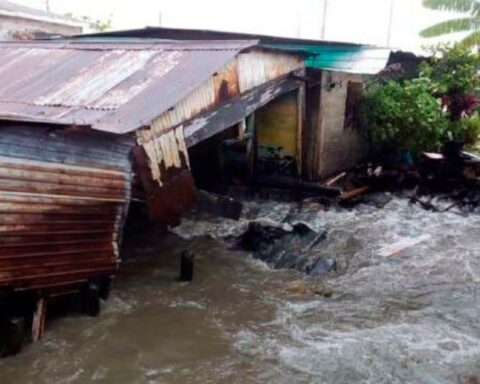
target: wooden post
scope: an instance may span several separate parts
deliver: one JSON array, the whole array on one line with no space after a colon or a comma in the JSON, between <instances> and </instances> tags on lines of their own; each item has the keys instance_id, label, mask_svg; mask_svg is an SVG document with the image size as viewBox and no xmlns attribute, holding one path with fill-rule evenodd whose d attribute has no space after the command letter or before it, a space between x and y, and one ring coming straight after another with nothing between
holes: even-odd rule
<instances>
[{"instance_id":1,"label":"wooden post","mask_svg":"<svg viewBox=\"0 0 480 384\"><path fill-rule=\"evenodd\" d=\"M188 251L184 251L182 254L181 259L180 274L180 278L179 280L183 282L189 282L193 280L194 265L193 261L194 259L194 255L193 253Z\"/></svg>"},{"instance_id":2,"label":"wooden post","mask_svg":"<svg viewBox=\"0 0 480 384\"><path fill-rule=\"evenodd\" d=\"M297 167L297 175L303 179L304 174L303 171L304 141L303 142L306 113L306 87L303 83L297 91L297 116L296 149L297 153L296 157Z\"/></svg>"},{"instance_id":3,"label":"wooden post","mask_svg":"<svg viewBox=\"0 0 480 384\"><path fill-rule=\"evenodd\" d=\"M100 295L99 284L94 281L90 281L89 283L85 285L82 291L82 312L90 316L95 317L99 316L100 312Z\"/></svg>"},{"instance_id":4,"label":"wooden post","mask_svg":"<svg viewBox=\"0 0 480 384\"><path fill-rule=\"evenodd\" d=\"M18 317L11 317L6 320L4 332L5 332L5 343L4 350L2 355L7 356L14 355L20 352L22 348L24 339L24 325L25 323L24 318Z\"/></svg>"},{"instance_id":5,"label":"wooden post","mask_svg":"<svg viewBox=\"0 0 480 384\"><path fill-rule=\"evenodd\" d=\"M45 328L46 306L47 300L43 297L38 297L36 304L36 308L34 312L32 326L32 341L35 342L41 339L43 336Z\"/></svg>"}]
</instances>

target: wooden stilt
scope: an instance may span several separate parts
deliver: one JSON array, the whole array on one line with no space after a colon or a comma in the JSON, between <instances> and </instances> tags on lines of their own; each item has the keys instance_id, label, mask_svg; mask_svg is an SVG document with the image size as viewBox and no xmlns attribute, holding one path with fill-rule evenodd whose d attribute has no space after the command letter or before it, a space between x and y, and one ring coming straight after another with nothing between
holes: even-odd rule
<instances>
[{"instance_id":1,"label":"wooden stilt","mask_svg":"<svg viewBox=\"0 0 480 384\"><path fill-rule=\"evenodd\" d=\"M100 312L100 299L99 284L93 281L91 281L84 287L82 297L82 312L90 316L95 317L99 316Z\"/></svg>"},{"instance_id":2,"label":"wooden stilt","mask_svg":"<svg viewBox=\"0 0 480 384\"><path fill-rule=\"evenodd\" d=\"M40 340L43 336L45 327L46 307L46 298L40 297L37 301L32 324L32 341L34 342Z\"/></svg>"},{"instance_id":3,"label":"wooden stilt","mask_svg":"<svg viewBox=\"0 0 480 384\"><path fill-rule=\"evenodd\" d=\"M194 259L195 255L191 252L185 250L182 254L181 259L180 274L180 278L179 280L183 282L189 282L193 280L194 266Z\"/></svg>"},{"instance_id":4,"label":"wooden stilt","mask_svg":"<svg viewBox=\"0 0 480 384\"><path fill-rule=\"evenodd\" d=\"M20 352L22 348L24 340L24 326L25 322L23 318L19 317L12 317L7 320L5 327L5 344L3 354L3 356L7 356L14 355Z\"/></svg>"}]
</instances>

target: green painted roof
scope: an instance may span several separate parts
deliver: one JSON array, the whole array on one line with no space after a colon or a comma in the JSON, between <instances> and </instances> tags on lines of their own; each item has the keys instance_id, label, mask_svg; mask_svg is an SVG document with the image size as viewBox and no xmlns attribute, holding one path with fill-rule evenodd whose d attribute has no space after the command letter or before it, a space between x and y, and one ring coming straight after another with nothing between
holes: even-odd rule
<instances>
[{"instance_id":1,"label":"green painted roof","mask_svg":"<svg viewBox=\"0 0 480 384\"><path fill-rule=\"evenodd\" d=\"M262 44L263 47L294 52L301 52L307 54L306 63L307 67L313 68L364 74L375 74L384 69L388 61L390 53L390 49L366 46L338 44L340 45L318 43L318 45L288 44Z\"/></svg>"}]
</instances>

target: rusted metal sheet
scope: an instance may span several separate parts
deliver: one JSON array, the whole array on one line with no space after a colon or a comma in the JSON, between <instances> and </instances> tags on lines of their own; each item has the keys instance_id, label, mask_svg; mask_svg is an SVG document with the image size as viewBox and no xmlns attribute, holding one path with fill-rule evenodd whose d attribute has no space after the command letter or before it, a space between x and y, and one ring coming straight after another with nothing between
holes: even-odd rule
<instances>
[{"instance_id":1,"label":"rusted metal sheet","mask_svg":"<svg viewBox=\"0 0 480 384\"><path fill-rule=\"evenodd\" d=\"M191 147L233 125L238 123L247 116L256 110L262 107L277 97L283 94L299 88L303 84L293 78L285 76L279 79L269 82L252 90L229 102L225 102L216 109L200 115L191 120L184 123L183 127L187 146Z\"/></svg>"},{"instance_id":2,"label":"rusted metal sheet","mask_svg":"<svg viewBox=\"0 0 480 384\"><path fill-rule=\"evenodd\" d=\"M18 43L0 42L0 119L7 120L40 122L82 126L88 126L94 129L119 134L126 133L151 124L153 120L173 107L207 81L211 76L228 63L241 51L255 45L256 41L214 42L178 42L140 41L127 39L126 41L112 42L59 41Z\"/></svg>"},{"instance_id":3,"label":"rusted metal sheet","mask_svg":"<svg viewBox=\"0 0 480 384\"><path fill-rule=\"evenodd\" d=\"M237 59L238 65L238 77L240 93L243 93L268 82L283 76L291 72L304 68L304 59L301 55L278 52L274 52L263 50L251 50L248 52L239 54Z\"/></svg>"},{"instance_id":4,"label":"rusted metal sheet","mask_svg":"<svg viewBox=\"0 0 480 384\"><path fill-rule=\"evenodd\" d=\"M290 73L303 71L304 64L301 56L293 54L275 53L258 50L254 48L240 54L224 66L198 88L174 107L160 116L146 129L142 131L139 136L142 142L150 140L161 135L170 129L210 111L214 111L227 102L237 103L239 97L243 97L251 90L257 87L260 89L274 80L283 78ZM230 127L226 125L224 129ZM267 93L265 97L269 98Z\"/></svg>"},{"instance_id":5,"label":"rusted metal sheet","mask_svg":"<svg viewBox=\"0 0 480 384\"><path fill-rule=\"evenodd\" d=\"M192 205L194 201L194 183L190 168L188 153L183 134L183 128L180 127L148 141L138 133L140 145L134 151L135 155L136 171L141 179L144 187L149 214L152 219L167 224L176 224L180 218Z\"/></svg>"},{"instance_id":6,"label":"rusted metal sheet","mask_svg":"<svg viewBox=\"0 0 480 384\"><path fill-rule=\"evenodd\" d=\"M113 274L117 268L122 227L130 199L132 175L129 154L134 143L133 138L116 136L107 134L64 129L57 127L15 125L3 124L0 129L0 286L18 289L46 288L80 283L93 277Z\"/></svg>"}]
</instances>

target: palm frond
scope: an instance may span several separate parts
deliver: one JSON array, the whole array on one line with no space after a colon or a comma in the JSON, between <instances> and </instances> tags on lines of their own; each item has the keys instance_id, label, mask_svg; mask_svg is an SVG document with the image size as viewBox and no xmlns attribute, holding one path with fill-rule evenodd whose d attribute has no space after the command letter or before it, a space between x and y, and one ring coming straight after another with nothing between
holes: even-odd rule
<instances>
[{"instance_id":1,"label":"palm frond","mask_svg":"<svg viewBox=\"0 0 480 384\"><path fill-rule=\"evenodd\" d=\"M472 48L476 46L480 46L480 31L478 30L469 35L461 41L461 44L468 48Z\"/></svg>"},{"instance_id":2,"label":"palm frond","mask_svg":"<svg viewBox=\"0 0 480 384\"><path fill-rule=\"evenodd\" d=\"M471 12L476 4L476 0L422 0L423 5L428 8L436 10L448 11L459 12Z\"/></svg>"},{"instance_id":3,"label":"palm frond","mask_svg":"<svg viewBox=\"0 0 480 384\"><path fill-rule=\"evenodd\" d=\"M477 18L480 14L480 2L476 2L474 5L472 10L471 13L473 16L477 16Z\"/></svg>"},{"instance_id":4,"label":"palm frond","mask_svg":"<svg viewBox=\"0 0 480 384\"><path fill-rule=\"evenodd\" d=\"M480 19L475 17L468 17L464 18L454 19L439 23L425 29L420 32L420 36L428 38L435 37L447 34L458 32L472 31L480 28Z\"/></svg>"}]
</instances>

